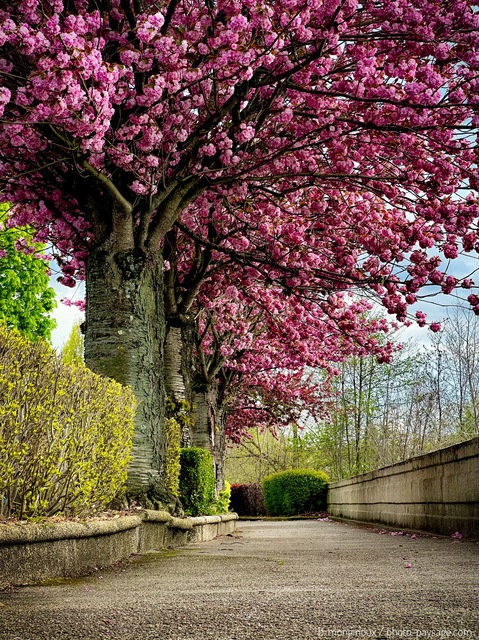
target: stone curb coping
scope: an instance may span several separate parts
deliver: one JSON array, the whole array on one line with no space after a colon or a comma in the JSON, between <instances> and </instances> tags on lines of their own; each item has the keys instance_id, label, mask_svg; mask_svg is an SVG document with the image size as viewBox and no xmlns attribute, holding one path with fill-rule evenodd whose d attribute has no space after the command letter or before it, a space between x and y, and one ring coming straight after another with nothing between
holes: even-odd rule
<instances>
[{"instance_id":1,"label":"stone curb coping","mask_svg":"<svg viewBox=\"0 0 479 640\"><path fill-rule=\"evenodd\" d=\"M195 526L209 524L216 524L222 522L227 522L233 520L238 520L239 518L236 513L230 513L228 514L219 515L213 516L200 516L191 518L194 527Z\"/></svg>"},{"instance_id":2,"label":"stone curb coping","mask_svg":"<svg viewBox=\"0 0 479 640\"><path fill-rule=\"evenodd\" d=\"M209 524L216 524L222 520L218 520L219 516L200 516L193 519L193 523L195 526Z\"/></svg>"},{"instance_id":3,"label":"stone curb coping","mask_svg":"<svg viewBox=\"0 0 479 640\"><path fill-rule=\"evenodd\" d=\"M190 531L195 527L210 524L216 524L238 519L236 512L222 515L179 518L171 516L168 512L160 511L146 510L136 515L121 516L103 520L97 520L82 522L48 522L36 524L26 523L0 524L0 546L84 538L103 536L139 527L143 521L165 523L170 528L186 531Z\"/></svg>"},{"instance_id":4,"label":"stone curb coping","mask_svg":"<svg viewBox=\"0 0 479 640\"><path fill-rule=\"evenodd\" d=\"M34 524L14 524L0 525L0 546L71 539L85 538L106 535L135 528L141 525L143 518L136 516L119 516L121 517L104 520L81 522L62 522Z\"/></svg>"},{"instance_id":5,"label":"stone curb coping","mask_svg":"<svg viewBox=\"0 0 479 640\"><path fill-rule=\"evenodd\" d=\"M141 512L140 511L140 516L145 520L159 522L169 522L174 518L169 513L165 511L146 510Z\"/></svg>"}]
</instances>

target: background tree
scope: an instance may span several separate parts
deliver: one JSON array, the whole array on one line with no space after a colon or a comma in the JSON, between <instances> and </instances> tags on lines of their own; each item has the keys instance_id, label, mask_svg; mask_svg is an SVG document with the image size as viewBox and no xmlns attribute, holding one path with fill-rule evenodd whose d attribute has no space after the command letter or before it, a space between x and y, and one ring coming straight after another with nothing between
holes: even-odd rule
<instances>
[{"instance_id":1,"label":"background tree","mask_svg":"<svg viewBox=\"0 0 479 640\"><path fill-rule=\"evenodd\" d=\"M39 338L50 339L52 330L57 325L50 315L56 306L55 293L49 283L48 256L43 253L44 245L32 241L33 230L27 227L21 228L8 227L8 205L0 205L0 321L8 328L15 328L31 340Z\"/></svg>"},{"instance_id":2,"label":"background tree","mask_svg":"<svg viewBox=\"0 0 479 640\"><path fill-rule=\"evenodd\" d=\"M68 364L80 365L84 363L84 359L83 355L84 349L84 339L81 330L81 322L77 321L73 326L67 340L61 350L61 358L63 363Z\"/></svg>"},{"instance_id":3,"label":"background tree","mask_svg":"<svg viewBox=\"0 0 479 640\"><path fill-rule=\"evenodd\" d=\"M321 455L313 454L313 459L319 457L334 479L347 477L396 462L421 452L412 432L421 425L421 413L424 409L423 403L417 404L420 385L422 360L421 356L407 350L396 350L390 363L380 364L372 357L353 357L338 365L339 375L332 385L332 393L329 399L327 417L315 427L311 422L307 424L303 438L303 447L310 452L319 451ZM416 406L422 407L416 411Z\"/></svg>"},{"instance_id":4,"label":"background tree","mask_svg":"<svg viewBox=\"0 0 479 640\"><path fill-rule=\"evenodd\" d=\"M455 444L479 435L478 425L475 419L477 408L477 390L479 382L479 363L477 356L479 345L479 321L469 308L457 305L444 320L442 332L433 335L429 346L419 348L411 344L395 351L389 363L380 364L371 356L351 357L338 364L338 376L332 380L330 394L322 399L327 415L320 421L303 419L303 428L297 435L302 465L317 469L326 469L333 479L339 479L392 464L443 447ZM283 458L292 464L294 443L292 429L286 429L282 441ZM257 448L246 440L243 448L252 456ZM277 442L275 456L279 457ZM236 481L233 475L229 480Z\"/></svg>"},{"instance_id":5,"label":"background tree","mask_svg":"<svg viewBox=\"0 0 479 640\"><path fill-rule=\"evenodd\" d=\"M425 352L423 369L428 391L432 398L432 410L429 414L433 432L438 442L450 441L451 443L479 435L478 405L479 365L479 320L466 306L457 305L445 318L442 332L436 335L431 345Z\"/></svg>"},{"instance_id":6,"label":"background tree","mask_svg":"<svg viewBox=\"0 0 479 640\"><path fill-rule=\"evenodd\" d=\"M66 285L87 269L86 362L95 370L132 386L140 400L130 487L142 491L161 477L165 445L161 427L165 404L162 370L165 327L162 243L176 222L207 250L219 247L245 269L244 278L284 276L284 293L314 289L325 296L354 287L370 288L401 321L427 282L450 292L459 282L440 269L440 258L426 251L434 246L448 259L476 246L477 192L477 117L478 16L469 2L440 0L358 3L353 0L307 4L303 0L188 2L173 0L161 6L151 0L139 3L128 0L57 0L51 3L0 0L1 135L1 196L15 203L11 219L17 224L33 223L41 240L49 239L57 247ZM212 222L221 242L212 242L206 232Z\"/></svg>"},{"instance_id":7,"label":"background tree","mask_svg":"<svg viewBox=\"0 0 479 640\"><path fill-rule=\"evenodd\" d=\"M311 460L302 456L298 459L295 452L292 433L288 430L278 431L275 436L268 430L264 431L254 427L249 430L248 437L243 438L239 444L229 446L226 462L226 478L234 483L261 483L264 477L276 472L311 466Z\"/></svg>"},{"instance_id":8,"label":"background tree","mask_svg":"<svg viewBox=\"0 0 479 640\"><path fill-rule=\"evenodd\" d=\"M372 304L349 296L334 300L331 306L322 296L317 300L294 295L282 296L280 288L259 280L246 286L241 277L216 268L202 284L193 308L196 320L193 334L195 338L192 404L198 409L191 437L195 445L210 448L215 457L219 487L222 483L226 436L238 443L252 426L275 432L297 421L304 411L321 413L321 405L329 378L336 373L335 364L354 354L374 353L381 359L389 359L391 346L387 341L378 339L378 334L387 333L389 327L384 318L368 318L365 314ZM320 369L324 372L324 380L312 382L306 371L306 367Z\"/></svg>"}]
</instances>

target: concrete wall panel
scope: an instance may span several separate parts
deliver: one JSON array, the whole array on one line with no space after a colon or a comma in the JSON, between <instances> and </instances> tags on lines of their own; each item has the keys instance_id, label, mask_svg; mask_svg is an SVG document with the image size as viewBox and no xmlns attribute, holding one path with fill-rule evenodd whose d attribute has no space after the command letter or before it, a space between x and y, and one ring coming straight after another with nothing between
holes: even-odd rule
<instances>
[{"instance_id":1,"label":"concrete wall panel","mask_svg":"<svg viewBox=\"0 0 479 640\"><path fill-rule=\"evenodd\" d=\"M330 484L328 492L328 509L332 516L388 525L400 528L409 528L449 535L457 531L467 536L479 537L479 437L469 441L346 480Z\"/></svg>"}]
</instances>

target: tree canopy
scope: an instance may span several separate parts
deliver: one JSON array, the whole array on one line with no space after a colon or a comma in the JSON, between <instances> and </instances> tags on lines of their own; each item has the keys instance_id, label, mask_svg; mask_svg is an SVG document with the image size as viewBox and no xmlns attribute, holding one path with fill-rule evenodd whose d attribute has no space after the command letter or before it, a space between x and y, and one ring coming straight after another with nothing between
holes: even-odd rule
<instances>
[{"instance_id":1,"label":"tree canopy","mask_svg":"<svg viewBox=\"0 0 479 640\"><path fill-rule=\"evenodd\" d=\"M438 0L359 3L353 0L295 1L143 2L117 0L34 2L1 2L2 77L1 108L4 125L1 136L3 196L16 204L15 221L33 222L66 253L75 250L75 259L64 261L66 283L80 267L92 242L103 243L113 232L119 247L156 248L180 215L188 229L203 235L212 221L228 249L248 257L248 251L269 250L278 268L286 269L293 288L314 281L326 289L370 281L388 308L404 318L406 305L414 301L419 288L429 281L450 291L457 282L439 269L439 260L426 251L436 244L448 259L457 255L462 240L467 251L476 246L476 232L470 226L477 216L477 57L479 17L468 2ZM404 283L400 284L390 264L411 257Z\"/></svg>"},{"instance_id":2,"label":"tree canopy","mask_svg":"<svg viewBox=\"0 0 479 640\"><path fill-rule=\"evenodd\" d=\"M94 369L134 386L140 398L141 450L162 419L165 392L161 376L165 327L183 323L201 294L201 286L239 292L241 307L250 308L250 297L263 301L269 315L288 308L290 329L312 318L310 353L321 322L338 330L315 342L317 362L338 359L338 344L346 345L345 358L353 342L386 358L358 318L358 310L348 293L373 296L402 323L426 286L448 293L473 286L471 278L458 279L448 271L449 260L478 248L479 15L470 0L387 0L360 2L351 0L69 0L0 0L0 182L1 198L12 202L11 223L35 227L37 239L54 244L67 286L87 276L86 360ZM160 465L162 444L155 441L150 454ZM471 293L470 304L479 312L479 298ZM427 324L424 312L416 312L417 323Z\"/></svg>"}]
</instances>

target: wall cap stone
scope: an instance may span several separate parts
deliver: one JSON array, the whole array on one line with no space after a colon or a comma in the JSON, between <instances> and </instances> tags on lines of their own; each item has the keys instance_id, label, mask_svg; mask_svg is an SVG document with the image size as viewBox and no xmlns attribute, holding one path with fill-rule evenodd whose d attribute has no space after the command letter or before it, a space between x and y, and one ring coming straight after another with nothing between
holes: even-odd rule
<instances>
[{"instance_id":1,"label":"wall cap stone","mask_svg":"<svg viewBox=\"0 0 479 640\"><path fill-rule=\"evenodd\" d=\"M150 510L146 510L142 512L142 518L147 521L164 522L170 523L173 519L172 515L165 511Z\"/></svg>"},{"instance_id":2,"label":"wall cap stone","mask_svg":"<svg viewBox=\"0 0 479 640\"><path fill-rule=\"evenodd\" d=\"M238 515L234 513L212 516L205 516L182 518L174 517L165 511L144 510L137 515L120 516L101 520L95 520L79 522L65 521L56 522L0 524L0 546L72 539L76 539L102 536L139 527L143 521L150 522L165 522L169 528L189 531L195 526L210 524L216 524L233 520L238 520Z\"/></svg>"},{"instance_id":3,"label":"wall cap stone","mask_svg":"<svg viewBox=\"0 0 479 640\"><path fill-rule=\"evenodd\" d=\"M222 522L222 518L219 514L215 516L203 516L193 517L192 520L193 526L203 525L208 524L217 524L221 522Z\"/></svg>"},{"instance_id":4,"label":"wall cap stone","mask_svg":"<svg viewBox=\"0 0 479 640\"><path fill-rule=\"evenodd\" d=\"M233 512L229 513L220 515L222 522L227 522L233 520L239 520L239 517L237 513Z\"/></svg>"},{"instance_id":5,"label":"wall cap stone","mask_svg":"<svg viewBox=\"0 0 479 640\"><path fill-rule=\"evenodd\" d=\"M350 485L363 483L380 478L395 475L400 475L431 467L453 463L470 458L478 457L479 453L479 436L468 441L443 448L404 460L404 461L345 479L330 483L329 488L334 489Z\"/></svg>"},{"instance_id":6,"label":"wall cap stone","mask_svg":"<svg viewBox=\"0 0 479 640\"><path fill-rule=\"evenodd\" d=\"M176 517L172 517L171 521L169 523L169 527L178 529L183 530L191 530L193 527L193 522L191 517L181 518Z\"/></svg>"},{"instance_id":7,"label":"wall cap stone","mask_svg":"<svg viewBox=\"0 0 479 640\"><path fill-rule=\"evenodd\" d=\"M143 519L139 516L120 516L108 519L79 522L66 521L62 522L49 522L34 524L29 523L25 524L6 524L0 525L0 546L72 539L86 538L106 535L139 527Z\"/></svg>"}]
</instances>

